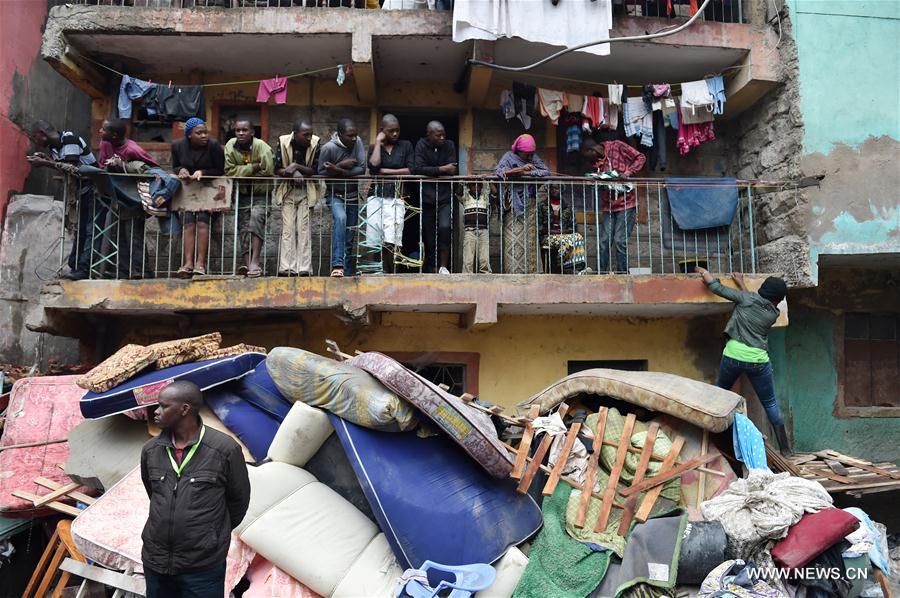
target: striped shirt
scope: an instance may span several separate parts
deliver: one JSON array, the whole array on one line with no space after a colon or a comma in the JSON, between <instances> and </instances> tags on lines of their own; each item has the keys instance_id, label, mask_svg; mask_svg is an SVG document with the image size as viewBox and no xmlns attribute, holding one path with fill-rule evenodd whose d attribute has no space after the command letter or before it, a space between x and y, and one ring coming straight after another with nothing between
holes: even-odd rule
<instances>
[{"instance_id":1,"label":"striped shirt","mask_svg":"<svg viewBox=\"0 0 900 598\"><path fill-rule=\"evenodd\" d=\"M50 148L51 158L56 161L73 162L78 158L80 165L97 166L97 161L84 139L71 131L62 131L60 135L61 146L58 148Z\"/></svg>"}]
</instances>

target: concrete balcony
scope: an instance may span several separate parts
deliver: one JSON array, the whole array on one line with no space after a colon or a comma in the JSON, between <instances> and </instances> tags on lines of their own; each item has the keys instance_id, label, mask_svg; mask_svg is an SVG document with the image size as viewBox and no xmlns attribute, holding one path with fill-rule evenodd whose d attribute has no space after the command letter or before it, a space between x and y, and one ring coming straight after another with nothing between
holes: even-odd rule
<instances>
[{"instance_id":1,"label":"concrete balcony","mask_svg":"<svg viewBox=\"0 0 900 598\"><path fill-rule=\"evenodd\" d=\"M501 64L524 65L559 49L515 38L486 42L454 43L451 38L452 20L451 12L410 10L393 11L295 7L230 9L157 7L152 0L142 1L151 6L56 6L50 11L44 36L43 57L78 86L97 99L106 97L116 77L95 64L92 60L138 77L160 80L175 78L183 84L306 72L337 64L352 64L357 100L365 105L395 105L403 99L391 92L397 82L443 82L452 97L451 84L467 79L467 90L449 104L472 107L495 107L488 90L509 78L484 67L466 68L466 59L474 56ZM774 47L778 38L768 27L730 22L699 21L683 32L648 42L615 44L609 57L575 52L528 73L528 81L549 86L561 79L614 81L633 84L662 81L678 82L698 79L709 73L727 71L728 118L745 110L779 81L780 71ZM671 26L679 21L643 16L615 17L612 37L639 35ZM586 94L595 88L585 81Z\"/></svg>"}]
</instances>

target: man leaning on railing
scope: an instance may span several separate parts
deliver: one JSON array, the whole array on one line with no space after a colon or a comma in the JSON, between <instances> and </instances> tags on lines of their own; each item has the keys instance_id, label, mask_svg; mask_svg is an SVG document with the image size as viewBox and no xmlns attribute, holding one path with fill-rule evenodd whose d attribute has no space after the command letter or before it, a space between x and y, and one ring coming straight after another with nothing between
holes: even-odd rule
<instances>
[{"instance_id":1,"label":"man leaning on railing","mask_svg":"<svg viewBox=\"0 0 900 598\"><path fill-rule=\"evenodd\" d=\"M240 180L236 182L238 187L236 212L239 223L239 237L243 262L237 273L252 278L261 276L263 272L259 264L259 258L265 235L268 198L272 183L266 179L255 182ZM255 137L255 131L251 121L244 119L235 121L235 137L228 141L225 147L225 175L242 178L263 177L271 177L274 173L274 159L272 150L267 143Z\"/></svg>"}]
</instances>

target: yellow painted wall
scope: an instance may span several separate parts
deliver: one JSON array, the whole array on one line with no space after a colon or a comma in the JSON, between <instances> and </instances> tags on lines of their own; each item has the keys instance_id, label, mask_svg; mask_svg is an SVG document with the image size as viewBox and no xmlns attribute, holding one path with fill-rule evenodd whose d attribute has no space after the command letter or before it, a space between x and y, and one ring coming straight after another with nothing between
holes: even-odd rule
<instances>
[{"instance_id":1,"label":"yellow painted wall","mask_svg":"<svg viewBox=\"0 0 900 598\"><path fill-rule=\"evenodd\" d=\"M566 375L568 360L619 360L646 359L650 370L667 372L709 381L716 367L721 338L714 332L723 326L717 317L702 319L711 333L703 353L708 354L704 362L689 340L690 328L697 325L697 319L619 319L581 316L504 316L496 325L480 330L460 329L458 316L450 314L387 313L382 315L381 322L370 326L349 326L331 313L313 315L307 313L294 324L260 325L249 323L234 331L205 325L205 329L222 329L227 344L243 342L272 347L282 345L294 346L325 355L325 339L333 339L348 353L358 350L374 350L386 352L418 352L439 351L480 353L479 394L481 398L509 407L525 399Z\"/></svg>"}]
</instances>

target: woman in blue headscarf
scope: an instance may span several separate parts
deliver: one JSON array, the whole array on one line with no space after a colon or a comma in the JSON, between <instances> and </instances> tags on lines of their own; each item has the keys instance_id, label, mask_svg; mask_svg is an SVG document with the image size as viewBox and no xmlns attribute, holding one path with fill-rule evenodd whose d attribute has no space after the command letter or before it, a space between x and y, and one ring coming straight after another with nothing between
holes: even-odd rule
<instances>
[{"instance_id":1,"label":"woman in blue headscarf","mask_svg":"<svg viewBox=\"0 0 900 598\"><path fill-rule=\"evenodd\" d=\"M203 120L195 117L188 120L185 124L184 131L185 137L174 142L171 147L173 171L182 182L199 181L205 177L215 177L224 175L225 160L223 148L216 140L210 138L208 128ZM209 243L210 212L184 212L183 217L183 262L177 273L178 278L191 278L194 274L205 275Z\"/></svg>"}]
</instances>

